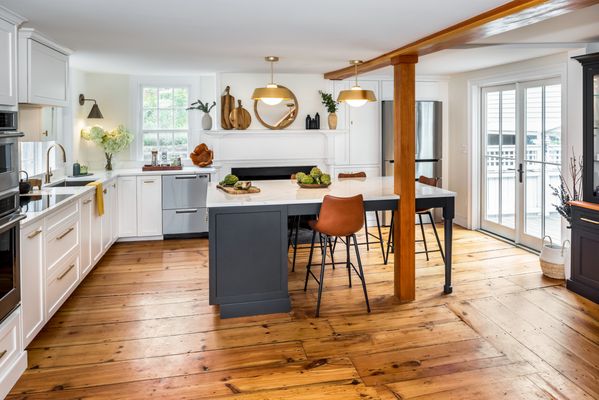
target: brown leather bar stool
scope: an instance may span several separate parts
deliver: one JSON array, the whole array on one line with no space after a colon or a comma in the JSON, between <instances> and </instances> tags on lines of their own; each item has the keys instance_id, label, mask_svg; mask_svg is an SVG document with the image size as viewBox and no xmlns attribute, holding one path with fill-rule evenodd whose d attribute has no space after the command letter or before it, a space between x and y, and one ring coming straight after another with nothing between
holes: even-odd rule
<instances>
[{"instance_id":1,"label":"brown leather bar stool","mask_svg":"<svg viewBox=\"0 0 599 400\"><path fill-rule=\"evenodd\" d=\"M419 224L421 229L422 239L420 240L416 240L416 242L423 242L425 250L414 253L416 254L420 254L425 253L427 261L429 261L429 252L440 252L444 262L445 258L432 213L432 209L428 209L415 209L419 219ZM427 244L422 216L428 215L436 240L438 246L438 250L429 250ZM394 250L393 227L394 229L394 211L392 211L391 221L389 235L386 252L384 256L384 264L388 263L389 252ZM431 178L424 176L419 176L418 182L428 185L437 187L438 183L438 178Z\"/></svg>"},{"instance_id":2,"label":"brown leather bar stool","mask_svg":"<svg viewBox=\"0 0 599 400\"><path fill-rule=\"evenodd\" d=\"M288 216L288 224L289 228L288 233L288 250L290 246L293 250L292 267L292 272L296 271L295 270L298 247L298 241L301 219L302 221L302 215L297 215L295 216ZM329 246L331 255L331 259L334 267L334 250L332 245ZM312 258L312 251L314 244L314 240L315 234L313 234L311 249L310 254L310 262ZM294 173L291 176L291 180L295 181L296 177ZM306 216L306 218L316 218L316 216L312 215L310 216ZM319 247L323 245L321 243Z\"/></svg>"},{"instance_id":3,"label":"brown leather bar stool","mask_svg":"<svg viewBox=\"0 0 599 400\"><path fill-rule=\"evenodd\" d=\"M337 197L326 195L323 200L319 215L318 220L310 221L310 225L314 231L318 233L322 244L324 239L324 245L322 245L322 257L320 275L320 280L312 273L310 264L308 264L304 289L306 291L310 274L319 283L316 317L318 317L320 308L322 294L322 290L324 286L324 277L327 247L331 244L331 237L344 237L346 245L346 266L348 271L349 285L351 288L351 270L353 269L361 280L368 312L370 311L365 279L355 233L359 231L364 223L364 207L362 195L347 198ZM358 265L358 269L351 263L350 256L350 245L352 239L355 251ZM313 239L311 251L313 250L314 241Z\"/></svg>"},{"instance_id":4,"label":"brown leather bar stool","mask_svg":"<svg viewBox=\"0 0 599 400\"><path fill-rule=\"evenodd\" d=\"M378 236L368 231L368 227L366 215L366 211L364 214L364 227L365 231L366 243L358 243L358 245L366 244L367 248L367 251L369 251L370 244L380 244L382 254L384 259L385 255L384 241L382 233L381 228L380 220L378 211L374 211L374 215L375 214L378 233ZM339 179L355 179L366 178L367 176L365 172L361 171L362 172L348 173L339 173L338 176ZM336 238L333 246L333 250L335 249L337 242L337 238ZM373 242L370 241L370 236L377 240Z\"/></svg>"}]
</instances>

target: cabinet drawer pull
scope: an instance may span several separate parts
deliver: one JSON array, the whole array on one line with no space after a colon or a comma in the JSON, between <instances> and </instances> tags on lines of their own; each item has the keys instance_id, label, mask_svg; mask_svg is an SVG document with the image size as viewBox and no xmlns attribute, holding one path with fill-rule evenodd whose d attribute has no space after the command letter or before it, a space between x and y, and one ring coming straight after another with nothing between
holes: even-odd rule
<instances>
[{"instance_id":1,"label":"cabinet drawer pull","mask_svg":"<svg viewBox=\"0 0 599 400\"><path fill-rule=\"evenodd\" d=\"M597 225L599 225L599 221L597 221L583 217L580 217L580 220L586 222L591 223Z\"/></svg>"},{"instance_id":2,"label":"cabinet drawer pull","mask_svg":"<svg viewBox=\"0 0 599 400\"><path fill-rule=\"evenodd\" d=\"M58 235L57 240L60 240L66 236L75 229L73 228L75 227L70 227L69 229L59 236Z\"/></svg>"},{"instance_id":3,"label":"cabinet drawer pull","mask_svg":"<svg viewBox=\"0 0 599 400\"><path fill-rule=\"evenodd\" d=\"M86 200L82 203L84 204L88 204L92 202L92 199L87 199L89 200Z\"/></svg>"},{"instance_id":4,"label":"cabinet drawer pull","mask_svg":"<svg viewBox=\"0 0 599 400\"><path fill-rule=\"evenodd\" d=\"M57 277L57 280L62 280L75 266L75 264L73 264L69 266L67 270L63 272L60 276Z\"/></svg>"},{"instance_id":5,"label":"cabinet drawer pull","mask_svg":"<svg viewBox=\"0 0 599 400\"><path fill-rule=\"evenodd\" d=\"M6 350L5 350L1 352L0 355L0 359L1 359L6 355L8 351Z\"/></svg>"},{"instance_id":6,"label":"cabinet drawer pull","mask_svg":"<svg viewBox=\"0 0 599 400\"><path fill-rule=\"evenodd\" d=\"M40 228L38 229L27 236L28 239L31 239L37 236L42 233L42 229Z\"/></svg>"},{"instance_id":7,"label":"cabinet drawer pull","mask_svg":"<svg viewBox=\"0 0 599 400\"><path fill-rule=\"evenodd\" d=\"M146 180L142 182L146 184L149 183L153 183L156 181L154 180Z\"/></svg>"}]
</instances>

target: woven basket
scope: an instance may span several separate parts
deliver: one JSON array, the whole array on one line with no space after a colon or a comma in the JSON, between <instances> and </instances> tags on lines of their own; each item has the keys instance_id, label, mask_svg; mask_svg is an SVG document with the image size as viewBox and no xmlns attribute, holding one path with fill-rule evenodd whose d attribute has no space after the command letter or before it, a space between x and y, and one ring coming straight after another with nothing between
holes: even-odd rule
<instances>
[{"instance_id":1,"label":"woven basket","mask_svg":"<svg viewBox=\"0 0 599 400\"><path fill-rule=\"evenodd\" d=\"M543 245L540 256L540 263L543 274L549 278L562 280L565 279L565 265L569 256L569 248L565 245L571 243L566 239L561 246L553 244L551 237L545 236L543 239ZM547 237L549 239L549 243L544 242Z\"/></svg>"}]
</instances>

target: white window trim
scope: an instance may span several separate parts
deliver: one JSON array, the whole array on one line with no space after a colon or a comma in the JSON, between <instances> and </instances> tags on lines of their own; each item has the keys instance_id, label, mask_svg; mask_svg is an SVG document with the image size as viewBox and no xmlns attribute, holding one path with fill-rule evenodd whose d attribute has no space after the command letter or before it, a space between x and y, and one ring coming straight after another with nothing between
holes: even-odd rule
<instances>
[{"instance_id":1,"label":"white window trim","mask_svg":"<svg viewBox=\"0 0 599 400\"><path fill-rule=\"evenodd\" d=\"M139 161L143 161L143 144L142 89L144 87L159 87L188 88L188 99L190 103L196 100L199 94L199 77L167 77L145 76L136 76L131 79L130 85L131 101L131 108L135 116L134 121L134 127L135 137L133 145L130 148L130 158ZM193 147L200 130L200 121L198 113L190 112L188 120L188 150Z\"/></svg>"}]
</instances>

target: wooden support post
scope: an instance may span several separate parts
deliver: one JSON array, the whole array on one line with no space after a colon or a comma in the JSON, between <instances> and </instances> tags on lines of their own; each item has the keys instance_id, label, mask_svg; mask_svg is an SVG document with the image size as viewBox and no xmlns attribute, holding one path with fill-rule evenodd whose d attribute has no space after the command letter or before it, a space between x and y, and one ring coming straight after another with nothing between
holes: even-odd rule
<instances>
[{"instance_id":1,"label":"wooden support post","mask_svg":"<svg viewBox=\"0 0 599 400\"><path fill-rule=\"evenodd\" d=\"M394 250L394 295L402 301L410 301L415 299L415 157L415 65L418 60L418 56L406 55L392 58L391 62L394 68L394 192L400 196L397 212L395 213L394 228L395 245Z\"/></svg>"}]
</instances>

